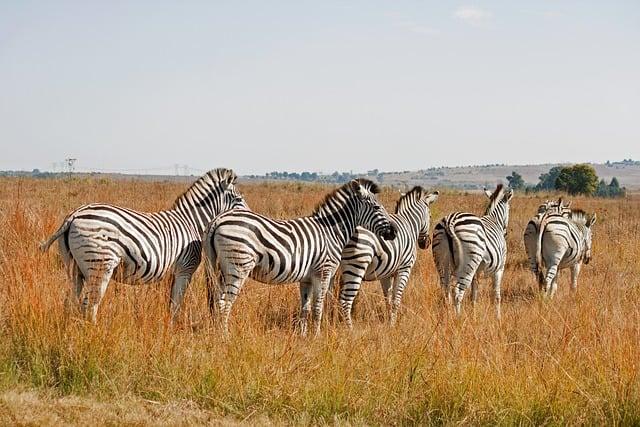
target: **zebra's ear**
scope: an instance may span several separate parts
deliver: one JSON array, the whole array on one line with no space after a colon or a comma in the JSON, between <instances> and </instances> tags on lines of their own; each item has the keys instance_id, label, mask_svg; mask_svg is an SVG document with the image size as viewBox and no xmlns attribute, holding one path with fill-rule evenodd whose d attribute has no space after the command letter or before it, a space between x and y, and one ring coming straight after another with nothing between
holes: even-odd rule
<instances>
[{"instance_id":1,"label":"zebra's ear","mask_svg":"<svg viewBox=\"0 0 640 427\"><path fill-rule=\"evenodd\" d=\"M493 193L493 192L489 190L486 188L484 188L483 191L487 198L491 198L491 197Z\"/></svg>"},{"instance_id":2,"label":"zebra's ear","mask_svg":"<svg viewBox=\"0 0 640 427\"><path fill-rule=\"evenodd\" d=\"M514 193L513 189L512 188L508 188L504 197L505 200L508 201L513 197Z\"/></svg>"},{"instance_id":3,"label":"zebra's ear","mask_svg":"<svg viewBox=\"0 0 640 427\"><path fill-rule=\"evenodd\" d=\"M596 213L592 214L587 221L587 222L586 226L590 228L593 224L595 224L597 217Z\"/></svg>"},{"instance_id":4,"label":"zebra's ear","mask_svg":"<svg viewBox=\"0 0 640 427\"><path fill-rule=\"evenodd\" d=\"M434 191L434 192L427 195L426 196L424 199L428 206L429 205L430 205L438 199L439 193L438 191Z\"/></svg>"},{"instance_id":5,"label":"zebra's ear","mask_svg":"<svg viewBox=\"0 0 640 427\"><path fill-rule=\"evenodd\" d=\"M366 188L358 181L358 180L354 179L350 182L350 187L359 198L362 199L366 198L367 192Z\"/></svg>"}]
</instances>

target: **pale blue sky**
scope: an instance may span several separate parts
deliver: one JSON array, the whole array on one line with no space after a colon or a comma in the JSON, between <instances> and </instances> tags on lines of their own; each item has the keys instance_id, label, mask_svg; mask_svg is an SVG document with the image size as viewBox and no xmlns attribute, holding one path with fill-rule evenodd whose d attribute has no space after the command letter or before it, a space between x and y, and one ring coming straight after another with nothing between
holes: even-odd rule
<instances>
[{"instance_id":1,"label":"pale blue sky","mask_svg":"<svg viewBox=\"0 0 640 427\"><path fill-rule=\"evenodd\" d=\"M203 170L224 165L244 174L272 171L410 170L445 165L598 161L640 157L640 1L494 1L454 2L437 1L145 2L40 2L3 0L0 9L0 169L47 169L67 156L78 157L78 169L173 171L175 162Z\"/></svg>"}]
</instances>

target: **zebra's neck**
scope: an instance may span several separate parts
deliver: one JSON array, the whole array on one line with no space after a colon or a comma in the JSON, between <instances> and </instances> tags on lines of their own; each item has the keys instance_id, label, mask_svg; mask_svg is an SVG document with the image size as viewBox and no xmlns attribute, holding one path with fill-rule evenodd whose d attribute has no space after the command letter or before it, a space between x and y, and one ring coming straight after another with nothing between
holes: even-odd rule
<instances>
[{"instance_id":1,"label":"zebra's neck","mask_svg":"<svg viewBox=\"0 0 640 427\"><path fill-rule=\"evenodd\" d=\"M425 206L419 203L416 203L406 206L401 210L399 210L395 215L403 219L410 224L410 228L412 232L411 235L417 239L418 236L424 224L427 219L427 210Z\"/></svg>"},{"instance_id":2,"label":"zebra's neck","mask_svg":"<svg viewBox=\"0 0 640 427\"><path fill-rule=\"evenodd\" d=\"M484 217L489 219L498 226L502 229L505 230L507 226L508 214L508 207L506 202L502 201Z\"/></svg>"},{"instance_id":3,"label":"zebra's neck","mask_svg":"<svg viewBox=\"0 0 640 427\"><path fill-rule=\"evenodd\" d=\"M186 203L177 203L172 210L193 228L199 236L203 233L206 226L217 214L211 206L201 205Z\"/></svg>"},{"instance_id":4,"label":"zebra's neck","mask_svg":"<svg viewBox=\"0 0 640 427\"><path fill-rule=\"evenodd\" d=\"M318 207L312 217L320 223L324 227L332 229L337 241L344 246L349 240L355 231L357 224L355 201L351 195L339 192L332 197L326 199L324 203Z\"/></svg>"}]
</instances>

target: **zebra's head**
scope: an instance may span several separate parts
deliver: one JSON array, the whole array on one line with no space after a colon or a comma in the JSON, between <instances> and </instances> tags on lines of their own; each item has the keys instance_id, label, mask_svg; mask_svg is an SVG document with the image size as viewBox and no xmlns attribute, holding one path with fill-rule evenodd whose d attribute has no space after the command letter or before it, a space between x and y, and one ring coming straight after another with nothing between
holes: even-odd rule
<instances>
[{"instance_id":1,"label":"zebra's head","mask_svg":"<svg viewBox=\"0 0 640 427\"><path fill-rule=\"evenodd\" d=\"M376 197L380 190L378 186L373 182L367 179L359 178L352 181L344 186L354 197L356 213L356 220L357 224L371 231L384 240L393 240L396 236L396 227L385 208L380 203Z\"/></svg>"},{"instance_id":2,"label":"zebra's head","mask_svg":"<svg viewBox=\"0 0 640 427\"><path fill-rule=\"evenodd\" d=\"M592 226L595 224L597 217L596 213L590 215L586 215L584 222L584 231L583 229L584 237L584 242L585 248L582 260L585 264L589 264L592 256Z\"/></svg>"},{"instance_id":3,"label":"zebra's head","mask_svg":"<svg viewBox=\"0 0 640 427\"><path fill-rule=\"evenodd\" d=\"M194 222L194 225L201 233L211 220L220 214L229 210L237 208L248 208L246 202L241 194L236 187L237 176L233 170L225 168L218 168L209 171L197 180L179 197L175 200L173 208L182 212Z\"/></svg>"},{"instance_id":4,"label":"zebra's head","mask_svg":"<svg viewBox=\"0 0 640 427\"><path fill-rule=\"evenodd\" d=\"M543 215L547 212L555 213L559 213L566 217L571 213L570 205L571 207L571 200L565 204L561 196L557 201L552 200L548 200L539 206L538 211L538 215Z\"/></svg>"},{"instance_id":5,"label":"zebra's head","mask_svg":"<svg viewBox=\"0 0 640 427\"><path fill-rule=\"evenodd\" d=\"M489 199L489 203L485 211L485 216L494 216L506 232L508 226L509 218L509 203L513 195L513 189L509 188L505 189L503 184L499 184L492 193L485 188L484 193Z\"/></svg>"},{"instance_id":6,"label":"zebra's head","mask_svg":"<svg viewBox=\"0 0 640 427\"><path fill-rule=\"evenodd\" d=\"M418 233L418 246L422 249L428 248L430 241L429 233L430 223L430 205L438 199L439 192L428 193L425 189L419 186L416 186L408 192L402 194L396 205L395 213L413 219L417 222L419 228Z\"/></svg>"}]
</instances>

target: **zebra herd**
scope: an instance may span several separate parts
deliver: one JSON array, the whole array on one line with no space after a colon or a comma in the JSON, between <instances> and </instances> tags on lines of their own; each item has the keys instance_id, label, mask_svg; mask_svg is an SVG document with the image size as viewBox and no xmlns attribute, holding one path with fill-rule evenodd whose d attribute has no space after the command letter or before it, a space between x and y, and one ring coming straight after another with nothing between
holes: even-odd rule
<instances>
[{"instance_id":1,"label":"zebra herd","mask_svg":"<svg viewBox=\"0 0 640 427\"><path fill-rule=\"evenodd\" d=\"M380 280L391 323L395 323L402 296L417 256L417 248L425 249L430 245L430 205L438 199L438 191L430 193L418 186L401 196L392 215L377 201L378 185L367 179L353 180L327 195L310 216L287 220L276 220L252 211L236 187L237 176L232 170L221 168L209 171L193 183L168 210L146 213L106 204L91 204L80 207L69 214L55 233L40 245L44 252L56 241L72 284L72 293L86 316L95 324L99 304L114 273L119 281L144 284L172 274L170 309L172 322L179 311L188 285L204 254L209 308L220 313L224 333L228 335L228 322L232 307L247 278L270 284L300 283L300 333L305 336L310 313L315 323L315 333L319 334L325 296L340 269L340 309L348 328L352 327L351 310L362 281ZM499 185L494 192L486 192L488 203L483 216L460 212L450 213L435 225L431 247L445 301L452 303L459 315L465 291L470 284L473 303L477 298L477 282L480 271L492 275L497 316L500 317L501 285L507 254L506 239L512 190ZM572 268L572 290L576 289L580 267L591 259L591 230L597 216L573 209L561 200L544 202L525 229L524 241L532 272L537 276L541 291L550 298L556 293L558 269ZM456 286L449 286L453 276Z\"/></svg>"}]
</instances>

